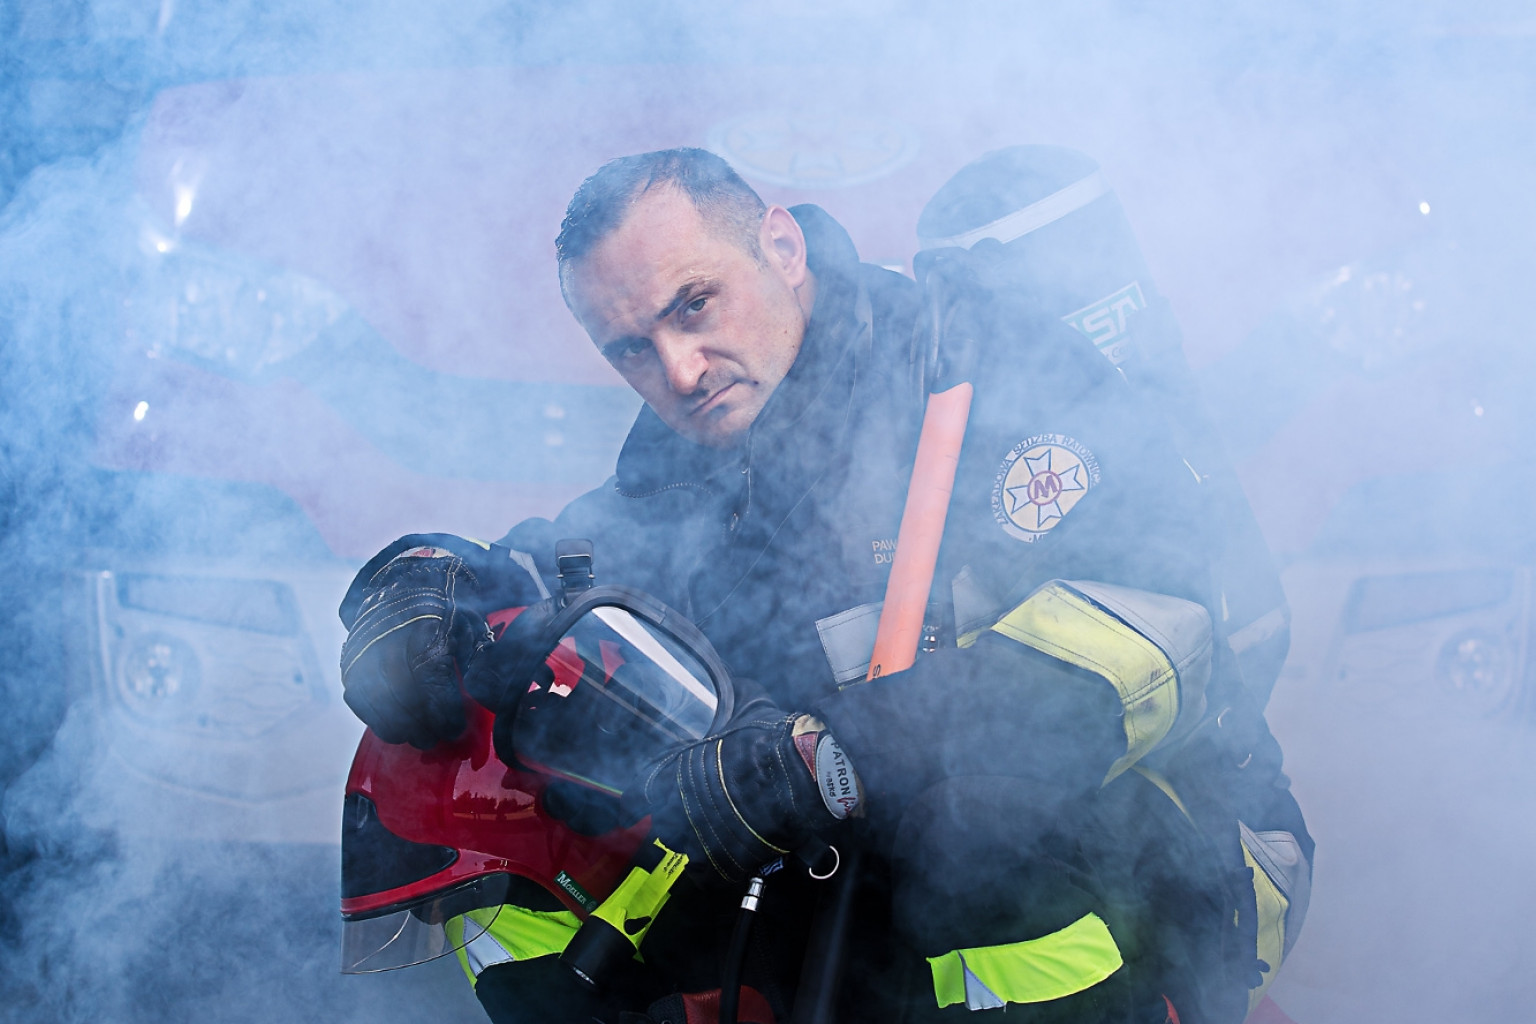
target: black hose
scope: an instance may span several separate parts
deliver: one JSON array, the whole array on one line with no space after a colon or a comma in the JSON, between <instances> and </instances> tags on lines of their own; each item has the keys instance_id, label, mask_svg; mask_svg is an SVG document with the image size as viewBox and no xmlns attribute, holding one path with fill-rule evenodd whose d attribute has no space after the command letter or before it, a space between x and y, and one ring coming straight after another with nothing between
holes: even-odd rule
<instances>
[{"instance_id":1,"label":"black hose","mask_svg":"<svg viewBox=\"0 0 1536 1024\"><path fill-rule=\"evenodd\" d=\"M839 860L837 876L820 895L813 913L812 922L794 1002L792 1024L832 1024L847 954L848 937L853 917L860 866L860 851L855 846L846 857Z\"/></svg>"},{"instance_id":2,"label":"black hose","mask_svg":"<svg viewBox=\"0 0 1536 1024\"><path fill-rule=\"evenodd\" d=\"M760 875L750 878L734 927L723 974L720 999L720 1024L737 1024L741 979L753 921L764 885L764 880Z\"/></svg>"}]
</instances>

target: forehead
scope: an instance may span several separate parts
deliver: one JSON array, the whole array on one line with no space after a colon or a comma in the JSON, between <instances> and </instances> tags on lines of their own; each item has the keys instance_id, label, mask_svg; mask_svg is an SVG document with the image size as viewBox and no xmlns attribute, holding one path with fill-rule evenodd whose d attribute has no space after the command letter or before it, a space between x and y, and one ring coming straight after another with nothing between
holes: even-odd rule
<instances>
[{"instance_id":1,"label":"forehead","mask_svg":"<svg viewBox=\"0 0 1536 1024\"><path fill-rule=\"evenodd\" d=\"M672 302L679 288L694 280L716 280L753 262L740 246L729 240L701 215L686 195L670 187L649 191L636 200L618 226L570 269L569 290L574 312L592 334L634 330L649 322Z\"/></svg>"}]
</instances>

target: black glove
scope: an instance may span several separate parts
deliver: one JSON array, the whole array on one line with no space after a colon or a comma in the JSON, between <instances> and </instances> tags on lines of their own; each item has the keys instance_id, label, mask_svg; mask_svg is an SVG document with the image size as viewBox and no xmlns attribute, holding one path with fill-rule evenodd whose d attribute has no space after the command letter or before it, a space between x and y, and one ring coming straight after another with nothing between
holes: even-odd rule
<instances>
[{"instance_id":1,"label":"black glove","mask_svg":"<svg viewBox=\"0 0 1536 1024\"><path fill-rule=\"evenodd\" d=\"M510 731L521 698L535 678L548 684L550 671L545 663L554 639L548 635L549 624L559 610L559 602L552 598L529 605L514 618L491 644L482 648L463 674L464 689L479 703L496 713L497 754L510 765ZM502 749L503 735L508 743L507 749Z\"/></svg>"},{"instance_id":2,"label":"black glove","mask_svg":"<svg viewBox=\"0 0 1536 1024\"><path fill-rule=\"evenodd\" d=\"M455 665L464 666L491 638L481 609L491 586L464 558L445 547L424 543L404 549L376 568L377 557L359 575L342 606L341 614L350 631L342 648L341 665L345 702L382 740L426 749L461 734L467 723Z\"/></svg>"},{"instance_id":3,"label":"black glove","mask_svg":"<svg viewBox=\"0 0 1536 1024\"><path fill-rule=\"evenodd\" d=\"M861 795L858 779L847 759L820 721L810 716L783 712L764 701L753 701L721 733L677 749L653 764L624 796L625 806L652 814L652 832L665 843L696 861L706 860L720 876L733 882L746 878L766 864L802 845L810 837L858 811Z\"/></svg>"}]
</instances>

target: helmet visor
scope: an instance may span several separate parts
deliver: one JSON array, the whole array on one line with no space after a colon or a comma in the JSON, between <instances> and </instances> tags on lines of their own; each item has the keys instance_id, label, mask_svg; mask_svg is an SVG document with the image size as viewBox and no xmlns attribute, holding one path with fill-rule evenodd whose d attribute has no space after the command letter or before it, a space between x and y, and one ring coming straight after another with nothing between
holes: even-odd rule
<instances>
[{"instance_id":1,"label":"helmet visor","mask_svg":"<svg viewBox=\"0 0 1536 1024\"><path fill-rule=\"evenodd\" d=\"M480 877L468 883L397 908L343 919L341 973L348 974L374 973L417 965L455 952L483 935L494 922L508 892L507 876L498 874Z\"/></svg>"},{"instance_id":2,"label":"helmet visor","mask_svg":"<svg viewBox=\"0 0 1536 1024\"><path fill-rule=\"evenodd\" d=\"M575 608L546 662L550 671L523 695L512 736L518 758L533 767L617 795L644 766L673 747L707 736L720 713L725 676L717 656L697 631L674 615L657 614L651 603L633 600L627 608L620 598L604 596Z\"/></svg>"}]
</instances>

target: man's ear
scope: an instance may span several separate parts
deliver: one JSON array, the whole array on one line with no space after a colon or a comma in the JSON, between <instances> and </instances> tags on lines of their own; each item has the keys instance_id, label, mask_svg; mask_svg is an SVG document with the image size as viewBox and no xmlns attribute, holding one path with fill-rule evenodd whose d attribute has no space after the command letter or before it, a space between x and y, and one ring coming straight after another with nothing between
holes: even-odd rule
<instances>
[{"instance_id":1,"label":"man's ear","mask_svg":"<svg viewBox=\"0 0 1536 1024\"><path fill-rule=\"evenodd\" d=\"M760 246L769 266L781 274L790 288L798 290L809 278L806 243L801 227L785 207L775 205L768 208L760 225Z\"/></svg>"}]
</instances>

